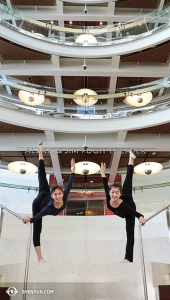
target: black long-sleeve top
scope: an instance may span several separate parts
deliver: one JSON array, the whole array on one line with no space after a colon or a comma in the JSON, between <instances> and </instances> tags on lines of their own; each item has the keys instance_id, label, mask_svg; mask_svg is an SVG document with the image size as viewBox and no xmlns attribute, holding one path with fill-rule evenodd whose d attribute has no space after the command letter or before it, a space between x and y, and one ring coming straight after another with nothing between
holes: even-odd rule
<instances>
[{"instance_id":1,"label":"black long-sleeve top","mask_svg":"<svg viewBox=\"0 0 170 300\"><path fill-rule=\"evenodd\" d=\"M110 204L110 202L111 198L109 192L109 188L107 180L105 177L102 177L102 179L106 195L107 206L109 210L110 210L116 215L122 218L126 218L126 215L130 215L129 214L138 218L142 216L143 218L144 216L132 208L127 204L123 201L122 202L117 208L112 207ZM125 200L126 201L131 200L132 202L132 197L130 195L126 194L122 194L120 198L121 200Z\"/></svg>"},{"instance_id":2,"label":"black long-sleeve top","mask_svg":"<svg viewBox=\"0 0 170 300\"><path fill-rule=\"evenodd\" d=\"M44 216L48 215L52 215L55 216L59 214L59 213L65 209L67 201L67 198L68 196L73 183L75 175L75 173L71 173L69 181L65 189L64 188L63 205L59 208L55 208L53 204L54 200L52 198L50 194L44 199L41 205L41 211L32 218L31 217L30 223L33 223Z\"/></svg>"}]
</instances>

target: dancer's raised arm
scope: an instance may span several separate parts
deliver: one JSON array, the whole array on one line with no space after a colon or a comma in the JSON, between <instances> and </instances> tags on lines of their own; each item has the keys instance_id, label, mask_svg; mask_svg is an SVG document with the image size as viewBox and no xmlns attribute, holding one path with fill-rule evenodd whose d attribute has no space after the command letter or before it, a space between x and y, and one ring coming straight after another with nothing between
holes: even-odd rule
<instances>
[{"instance_id":1,"label":"dancer's raised arm","mask_svg":"<svg viewBox=\"0 0 170 300\"><path fill-rule=\"evenodd\" d=\"M103 183L106 196L107 206L110 210L110 196L108 182L105 175L106 164L102 162L101 165L100 171L102 178Z\"/></svg>"},{"instance_id":2,"label":"dancer's raised arm","mask_svg":"<svg viewBox=\"0 0 170 300\"><path fill-rule=\"evenodd\" d=\"M38 171L39 187L39 191L38 196L34 199L32 207L33 213L33 218L27 217L23 218L24 223L28 222L33 223L33 241L36 252L38 257L38 261L42 262L43 260L41 253L40 241L40 237L42 226L42 217L49 215L57 216L61 212L66 208L67 198L73 183L75 175L75 160L73 159L71 160L72 172L67 186L64 191L61 187L57 185L52 187L51 192L48 183L46 176L45 168L42 150L43 146L43 142L40 142L38 147L39 155Z\"/></svg>"}]
</instances>

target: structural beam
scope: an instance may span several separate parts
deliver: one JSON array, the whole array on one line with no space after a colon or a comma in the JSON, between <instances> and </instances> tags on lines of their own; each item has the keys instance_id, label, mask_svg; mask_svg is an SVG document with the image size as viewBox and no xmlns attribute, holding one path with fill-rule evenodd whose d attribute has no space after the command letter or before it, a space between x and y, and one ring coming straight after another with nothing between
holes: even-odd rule
<instances>
[{"instance_id":1,"label":"structural beam","mask_svg":"<svg viewBox=\"0 0 170 300\"><path fill-rule=\"evenodd\" d=\"M132 149L140 151L169 151L170 147L170 135L168 134L156 135L158 134L132 134L121 132L118 134L113 132L111 133L105 133L87 134L88 151L96 151L100 152L105 151L128 151ZM78 134L60 133L55 134L55 141L47 140L45 133L27 134L28 133L20 134L0 134L0 151L37 151L37 141L44 141L44 151L51 151L55 150L68 152L71 151L75 152L79 151L83 151L82 145L84 144L84 136L82 133Z\"/></svg>"},{"instance_id":2,"label":"structural beam","mask_svg":"<svg viewBox=\"0 0 170 300\"><path fill-rule=\"evenodd\" d=\"M117 81L117 77L115 73L115 76L111 76L110 78L109 89L109 93L115 92L116 88ZM118 69L120 64L120 56L115 56L113 57L112 58L112 68L114 69ZM112 113L113 111L114 98L110 99L108 99L108 106L107 111L108 113Z\"/></svg>"},{"instance_id":3,"label":"structural beam","mask_svg":"<svg viewBox=\"0 0 170 300\"><path fill-rule=\"evenodd\" d=\"M55 74L51 75L54 76L55 84L56 88L56 92L62 93L63 92L62 87L62 83L61 76L59 75L53 75ZM60 68L60 57L58 56L52 55L51 58L53 68L61 69ZM64 100L65 99L61 98L56 99L58 100L58 112L60 113L64 113Z\"/></svg>"},{"instance_id":4,"label":"structural beam","mask_svg":"<svg viewBox=\"0 0 170 300\"><path fill-rule=\"evenodd\" d=\"M117 150L119 151L115 151L113 155L110 171L109 180L108 179L109 184L113 183L116 177L117 172L121 156L121 150ZM117 138L117 142L122 144L124 143L126 138L127 132L123 131L124 132L118 132Z\"/></svg>"},{"instance_id":5,"label":"structural beam","mask_svg":"<svg viewBox=\"0 0 170 300\"><path fill-rule=\"evenodd\" d=\"M37 6L35 11L35 7L23 6L16 6L17 8L22 10L23 14L25 13L33 16L39 20L45 20L52 21L50 20L67 21L92 21L96 21L101 22L99 21L116 22L126 22L130 21L139 17L139 9L133 9L133 11L128 11L124 9L120 10L114 7L115 2L109 2L108 7L102 7L94 5L88 6L88 3L86 2L88 10L88 14L84 14L83 10L84 8L84 3L81 5L63 5L63 12L61 9L61 5L62 1L57 1L57 6L52 7L46 6ZM146 12L140 12L140 16L146 15ZM153 10L147 10L148 13ZM6 16L0 15L4 18Z\"/></svg>"},{"instance_id":6,"label":"structural beam","mask_svg":"<svg viewBox=\"0 0 170 300\"><path fill-rule=\"evenodd\" d=\"M81 59L60 58L60 68L57 64L50 61L26 61L24 65L19 62L4 61L0 66L0 73L6 75L27 75L42 76L43 73L47 76L52 76L56 77L56 87L61 91L60 81L58 80L58 76L91 76L130 77L169 77L169 63L155 63L154 65L151 63L141 63L137 65L137 63L120 63L119 68L115 66L112 67L112 59L86 59L87 69L84 71L82 67L84 61ZM114 90L114 80L111 88Z\"/></svg>"},{"instance_id":7,"label":"structural beam","mask_svg":"<svg viewBox=\"0 0 170 300\"><path fill-rule=\"evenodd\" d=\"M165 0L159 0L159 3L157 8L161 10L165 3Z\"/></svg>"},{"instance_id":8,"label":"structural beam","mask_svg":"<svg viewBox=\"0 0 170 300\"><path fill-rule=\"evenodd\" d=\"M56 149L52 149L51 151L50 149L50 153L53 167L55 177L57 181L57 183L59 186L63 186L63 181L61 171L59 159L58 154ZM55 143L55 137L54 132L45 131L46 138L48 143L50 144L51 143Z\"/></svg>"}]
</instances>

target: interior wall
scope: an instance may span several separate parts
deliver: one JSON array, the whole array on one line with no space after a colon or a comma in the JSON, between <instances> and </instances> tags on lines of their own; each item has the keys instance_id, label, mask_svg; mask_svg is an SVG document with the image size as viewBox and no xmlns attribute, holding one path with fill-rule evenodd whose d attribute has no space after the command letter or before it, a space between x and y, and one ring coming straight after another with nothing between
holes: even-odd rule
<instances>
[{"instance_id":1,"label":"interior wall","mask_svg":"<svg viewBox=\"0 0 170 300\"><path fill-rule=\"evenodd\" d=\"M163 187L159 187L147 189L139 190L133 190L133 197L137 207L137 210L143 213L150 212L155 212L167 205L170 204L170 186L167 186ZM143 176L143 175L134 174L133 179L133 187L139 187L153 185L157 185L163 183L170 183L170 170L164 170L156 174ZM126 175L122 175L122 185L123 183Z\"/></svg>"},{"instance_id":2,"label":"interior wall","mask_svg":"<svg viewBox=\"0 0 170 300\"><path fill-rule=\"evenodd\" d=\"M33 190L27 191L29 190L21 189L4 187L0 186L0 203L16 213L20 213L31 214L32 212L32 203L34 199L37 195L37 191ZM38 187L38 174L36 173L28 175L22 175L14 173L8 170L2 170L1 168L0 173L0 183L14 184L19 185L28 186L34 187ZM49 176L47 173L47 179L49 183Z\"/></svg>"}]
</instances>

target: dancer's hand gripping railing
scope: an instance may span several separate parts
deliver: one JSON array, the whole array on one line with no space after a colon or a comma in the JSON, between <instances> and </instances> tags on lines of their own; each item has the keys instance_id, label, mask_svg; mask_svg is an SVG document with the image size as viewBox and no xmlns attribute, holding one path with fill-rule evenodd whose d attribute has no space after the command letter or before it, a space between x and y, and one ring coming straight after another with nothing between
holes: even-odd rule
<instances>
[{"instance_id":1,"label":"dancer's hand gripping railing","mask_svg":"<svg viewBox=\"0 0 170 300\"><path fill-rule=\"evenodd\" d=\"M148 294L147 289L146 276L145 267L144 254L143 249L142 234L141 229L142 223L139 223L139 242L140 250L141 262L142 272L143 280L144 294L145 300L148 300ZM169 210L170 204L168 205L152 215L146 219L146 223L147 222L165 210L167 210L166 214L167 218L167 222L169 235L169 242L170 240L170 212Z\"/></svg>"},{"instance_id":2,"label":"dancer's hand gripping railing","mask_svg":"<svg viewBox=\"0 0 170 300\"><path fill-rule=\"evenodd\" d=\"M29 221L28 223L27 221L28 227L28 237L27 246L26 261L25 268L24 283L23 290L27 290L28 276L29 266L30 254L31 240L32 226ZM7 211L8 212L21 220L23 219L23 218L15 213L4 206L0 204L0 235L1 237L2 225L4 212L3 210ZM22 300L26 300L26 293L24 293L22 299Z\"/></svg>"}]
</instances>

